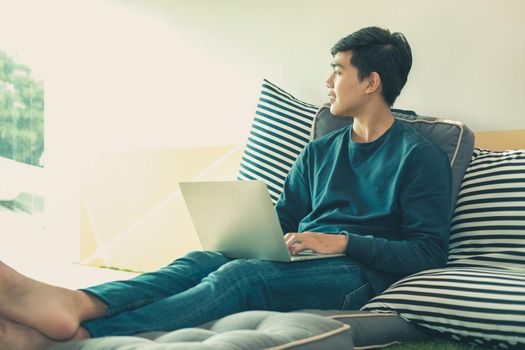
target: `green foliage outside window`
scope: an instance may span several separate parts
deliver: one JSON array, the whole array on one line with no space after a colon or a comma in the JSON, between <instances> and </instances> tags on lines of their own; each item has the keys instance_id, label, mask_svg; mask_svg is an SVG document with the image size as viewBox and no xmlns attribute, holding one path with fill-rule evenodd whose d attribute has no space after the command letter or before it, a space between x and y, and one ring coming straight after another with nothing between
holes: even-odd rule
<instances>
[{"instance_id":1,"label":"green foliage outside window","mask_svg":"<svg viewBox=\"0 0 525 350\"><path fill-rule=\"evenodd\" d=\"M6 53L0 50L0 156L32 165L40 166L40 159L44 149L44 98L43 83L32 76L30 68L25 65L18 63Z\"/></svg>"}]
</instances>

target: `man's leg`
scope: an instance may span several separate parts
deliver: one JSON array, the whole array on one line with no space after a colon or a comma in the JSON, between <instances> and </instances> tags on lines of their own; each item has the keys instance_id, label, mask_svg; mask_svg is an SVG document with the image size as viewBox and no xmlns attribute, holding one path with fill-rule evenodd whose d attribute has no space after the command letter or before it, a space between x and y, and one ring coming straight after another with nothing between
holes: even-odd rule
<instances>
[{"instance_id":1,"label":"man's leg","mask_svg":"<svg viewBox=\"0 0 525 350\"><path fill-rule=\"evenodd\" d=\"M91 295L102 301L107 307L105 314L98 316L111 316L126 310L132 310L182 292L195 286L200 283L202 279L232 260L219 253L203 251L196 251L186 254L184 257L177 259L170 264L156 271L142 274L134 278L127 280L110 282L81 290Z\"/></svg>"},{"instance_id":2,"label":"man's leg","mask_svg":"<svg viewBox=\"0 0 525 350\"><path fill-rule=\"evenodd\" d=\"M231 260L218 253L204 252L193 252L162 269L155 272L143 274L129 281L112 282L89 288L84 291L76 291L49 285L26 277L0 262L0 315L26 326L32 327L47 336L56 339L66 339L77 334L80 321L101 317L109 313L113 314L121 310L129 310L185 290L199 283L201 279Z\"/></svg>"},{"instance_id":3,"label":"man's leg","mask_svg":"<svg viewBox=\"0 0 525 350\"><path fill-rule=\"evenodd\" d=\"M309 308L332 309L341 309L348 303L347 296L359 291L364 291L367 297L372 297L371 291L360 267L349 258L333 258L291 263L280 263L255 260L237 260L227 263L204 279L196 286L186 291L166 298L128 312L122 312L111 317L101 318L83 323L82 326L94 337L110 335L127 335L152 331L169 331L181 328L195 326L237 312L249 310L267 310L288 311ZM366 303L365 297L359 304ZM355 307L361 306L355 303Z\"/></svg>"}]
</instances>

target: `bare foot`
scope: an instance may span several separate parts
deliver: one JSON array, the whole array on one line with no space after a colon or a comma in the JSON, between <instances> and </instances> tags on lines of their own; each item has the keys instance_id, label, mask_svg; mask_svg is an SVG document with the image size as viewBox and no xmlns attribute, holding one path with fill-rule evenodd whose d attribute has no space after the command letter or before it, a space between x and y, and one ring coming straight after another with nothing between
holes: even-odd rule
<instances>
[{"instance_id":1,"label":"bare foot","mask_svg":"<svg viewBox=\"0 0 525 350\"><path fill-rule=\"evenodd\" d=\"M64 340L73 337L78 331L80 322L103 315L105 311L105 305L83 292L71 290L51 285L31 279L19 273L0 261L0 315L5 317L21 325L33 328L47 337L58 340Z\"/></svg>"},{"instance_id":2,"label":"bare foot","mask_svg":"<svg viewBox=\"0 0 525 350\"><path fill-rule=\"evenodd\" d=\"M0 317L0 349L5 350L39 350L44 349L56 343L56 342L33 329L13 322L7 319Z\"/></svg>"},{"instance_id":3,"label":"bare foot","mask_svg":"<svg viewBox=\"0 0 525 350\"><path fill-rule=\"evenodd\" d=\"M47 337L41 333L32 328L21 325L6 318L0 316L0 349L5 350L38 350L45 349L60 342ZM89 338L89 335L86 330L80 327L73 338L66 340L80 340Z\"/></svg>"}]
</instances>

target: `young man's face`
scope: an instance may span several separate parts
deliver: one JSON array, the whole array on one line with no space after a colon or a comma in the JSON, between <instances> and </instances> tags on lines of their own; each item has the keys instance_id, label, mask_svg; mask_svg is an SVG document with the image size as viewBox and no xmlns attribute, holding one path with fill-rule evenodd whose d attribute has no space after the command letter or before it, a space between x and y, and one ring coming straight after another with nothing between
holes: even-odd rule
<instances>
[{"instance_id":1,"label":"young man's face","mask_svg":"<svg viewBox=\"0 0 525 350\"><path fill-rule=\"evenodd\" d=\"M368 79L358 80L358 72L356 68L349 63L353 54L349 51L337 53L334 57L332 64L333 72L327 80L325 84L329 91L328 95L330 98L330 112L336 116L354 116L360 111L365 99L365 90L368 84Z\"/></svg>"}]
</instances>

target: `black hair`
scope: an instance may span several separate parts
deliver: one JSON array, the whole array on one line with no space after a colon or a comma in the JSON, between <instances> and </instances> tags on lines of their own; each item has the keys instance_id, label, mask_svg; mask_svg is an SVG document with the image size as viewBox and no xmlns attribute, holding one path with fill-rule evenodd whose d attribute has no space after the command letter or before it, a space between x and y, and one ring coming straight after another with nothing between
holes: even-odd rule
<instances>
[{"instance_id":1,"label":"black hair","mask_svg":"<svg viewBox=\"0 0 525 350\"><path fill-rule=\"evenodd\" d=\"M377 72L381 78L382 88L382 96L388 105L392 106L395 100L399 95L406 82L412 63L412 56L411 49L404 35L397 32L392 33L388 30L377 27L366 27L355 32L339 40L331 50L333 56L340 52L351 51L352 55L350 62L358 71L358 79L361 81L373 72Z\"/></svg>"}]
</instances>

